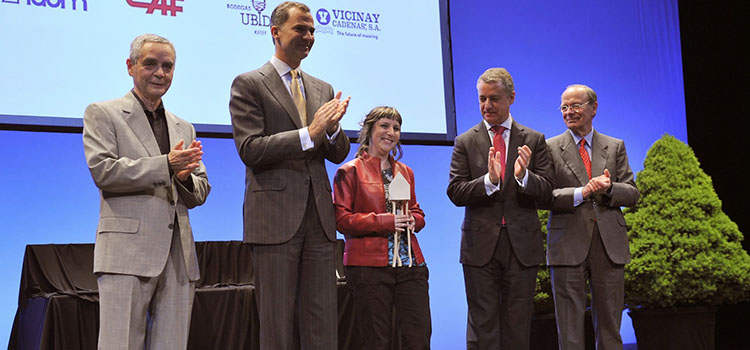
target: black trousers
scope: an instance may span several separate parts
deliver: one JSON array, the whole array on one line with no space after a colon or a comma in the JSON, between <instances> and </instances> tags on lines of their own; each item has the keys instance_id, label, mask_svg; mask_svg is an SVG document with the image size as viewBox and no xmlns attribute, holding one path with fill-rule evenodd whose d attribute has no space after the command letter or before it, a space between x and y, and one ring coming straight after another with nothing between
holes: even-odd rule
<instances>
[{"instance_id":1,"label":"black trousers","mask_svg":"<svg viewBox=\"0 0 750 350\"><path fill-rule=\"evenodd\" d=\"M426 266L410 267L376 267L346 266L347 286L351 289L354 299L359 336L363 344L363 349L392 349L392 314L395 307L396 319L396 327L400 329L403 349L430 349L431 317L429 303L428 284L429 272Z\"/></svg>"},{"instance_id":2,"label":"black trousers","mask_svg":"<svg viewBox=\"0 0 750 350\"><path fill-rule=\"evenodd\" d=\"M491 261L483 266L463 265L468 311L467 334L467 350L484 349L503 349L520 350L529 349L531 317L533 312L533 301L538 265L528 267L521 264L513 251L508 234L507 229L502 227Z\"/></svg>"}]
</instances>

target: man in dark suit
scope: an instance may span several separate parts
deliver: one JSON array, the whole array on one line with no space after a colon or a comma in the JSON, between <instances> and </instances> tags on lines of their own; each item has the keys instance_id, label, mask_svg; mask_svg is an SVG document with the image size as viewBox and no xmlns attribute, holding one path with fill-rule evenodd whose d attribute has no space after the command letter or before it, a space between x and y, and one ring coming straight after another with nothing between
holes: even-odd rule
<instances>
[{"instance_id":1,"label":"man in dark suit","mask_svg":"<svg viewBox=\"0 0 750 350\"><path fill-rule=\"evenodd\" d=\"M340 163L348 156L350 144L339 123L347 108L349 99L340 100L341 91L334 96L332 86L300 70L300 63L308 54L314 42L314 23L308 7L301 3L284 1L271 14L271 33L275 47L275 54L262 68L236 76L231 89L230 109L234 137L240 157L246 166L246 186L244 206L244 241L253 244L253 264L260 321L260 348L265 349L295 349L294 321L299 320L299 339L303 348L337 349L337 302L334 257L336 230L330 183L323 160Z\"/></svg>"},{"instance_id":2,"label":"man in dark suit","mask_svg":"<svg viewBox=\"0 0 750 350\"><path fill-rule=\"evenodd\" d=\"M490 68L478 78L477 88L482 121L456 138L450 169L450 180L447 193L455 205L465 207L465 216L463 221L460 260L463 267L468 308L467 349L528 349L535 282L539 265L544 262L542 235L535 202L549 200L552 189L552 165L543 135L516 122L508 111L515 98L513 79L504 68Z\"/></svg>"},{"instance_id":3,"label":"man in dark suit","mask_svg":"<svg viewBox=\"0 0 750 350\"><path fill-rule=\"evenodd\" d=\"M597 349L622 349L622 342L619 331L624 303L624 266L630 259L626 225L620 206L635 206L639 196L623 141L601 134L593 129L592 122L598 107L597 96L590 87L583 85L571 85L562 93L560 111L569 130L547 141L553 161L555 187L548 225L548 263L551 267L551 275L560 349L584 349L584 315L587 301L586 288L588 282L591 293L592 312L596 337Z\"/></svg>"},{"instance_id":4,"label":"man in dark suit","mask_svg":"<svg viewBox=\"0 0 750 350\"><path fill-rule=\"evenodd\" d=\"M187 345L195 282L200 277L193 236L188 217L188 209L204 204L210 188L202 161L202 147L191 124L166 110L161 98L170 87L175 68L175 51L171 42L157 35L145 34L133 39L129 57L126 62L129 74L133 77L134 88L121 98L89 105L84 114L83 141L87 165L101 196L100 218L98 223L94 255L94 271L97 275L100 301L100 325L98 343L100 349L184 349Z\"/></svg>"}]
</instances>

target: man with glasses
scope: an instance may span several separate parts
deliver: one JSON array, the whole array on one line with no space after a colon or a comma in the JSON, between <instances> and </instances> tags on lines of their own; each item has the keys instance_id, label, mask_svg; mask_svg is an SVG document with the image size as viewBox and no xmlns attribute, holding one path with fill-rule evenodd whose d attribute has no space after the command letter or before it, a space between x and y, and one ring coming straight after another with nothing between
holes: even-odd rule
<instances>
[{"instance_id":1,"label":"man with glasses","mask_svg":"<svg viewBox=\"0 0 750 350\"><path fill-rule=\"evenodd\" d=\"M554 179L555 185L548 225L548 241L547 260L551 268L551 275L560 349L584 349L584 317L587 299L586 287L588 282L591 294L592 312L598 349L622 349L622 340L619 333L624 301L624 266L630 259L626 225L620 207L635 205L639 197L623 141L594 131L592 123L598 108L596 93L586 85L569 85L562 95L560 110L568 130L547 141L554 165Z\"/></svg>"}]
</instances>

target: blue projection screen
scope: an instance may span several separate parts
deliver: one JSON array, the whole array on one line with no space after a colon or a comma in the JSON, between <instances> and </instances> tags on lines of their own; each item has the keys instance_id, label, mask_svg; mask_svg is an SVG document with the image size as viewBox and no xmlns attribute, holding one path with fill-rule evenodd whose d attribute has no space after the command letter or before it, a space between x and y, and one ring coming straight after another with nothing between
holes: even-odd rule
<instances>
[{"instance_id":1,"label":"blue projection screen","mask_svg":"<svg viewBox=\"0 0 750 350\"><path fill-rule=\"evenodd\" d=\"M176 45L177 57L174 82L164 100L169 109L197 126L198 131L231 133L228 105L230 84L237 74L258 68L270 58L274 49L270 33L270 14L281 1L224 0L220 1L154 0L1 0L0 19L4 32L0 37L5 64L0 65L0 77L4 86L0 99L0 124L31 124L67 126L80 126L83 110L88 103L120 97L132 86L132 79L127 75L125 62L132 39L141 33L155 33L169 38ZM315 45L300 67L309 74L323 78L352 99L347 117L342 120L343 129L353 131L359 129L359 123L372 106L392 105L415 121L404 125L405 138L419 140L451 140L455 135L455 120L448 40L447 15L446 1L423 0L403 1L306 1L316 22ZM414 80L419 80L421 88L411 89Z\"/></svg>"}]
</instances>

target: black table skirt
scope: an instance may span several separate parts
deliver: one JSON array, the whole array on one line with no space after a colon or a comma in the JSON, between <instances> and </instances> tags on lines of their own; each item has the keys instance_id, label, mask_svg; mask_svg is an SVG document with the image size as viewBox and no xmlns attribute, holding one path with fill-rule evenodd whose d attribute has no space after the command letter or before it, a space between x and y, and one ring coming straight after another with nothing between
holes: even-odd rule
<instances>
[{"instance_id":1,"label":"black table skirt","mask_svg":"<svg viewBox=\"0 0 750 350\"><path fill-rule=\"evenodd\" d=\"M67 244L63 245L30 245L26 247L19 296L19 304L10 338L8 349L96 349L99 324L99 310L96 277L93 273L93 244ZM201 278L197 283L188 344L188 349L259 349L258 334L259 323L254 291L250 246L241 242L196 242ZM356 330L356 318L351 294L342 277L337 284L338 295L339 349L361 349ZM340 276L345 275L340 259L343 252L343 241L339 241L337 249L337 269ZM395 344L394 349L400 349L400 344Z\"/></svg>"}]
</instances>

